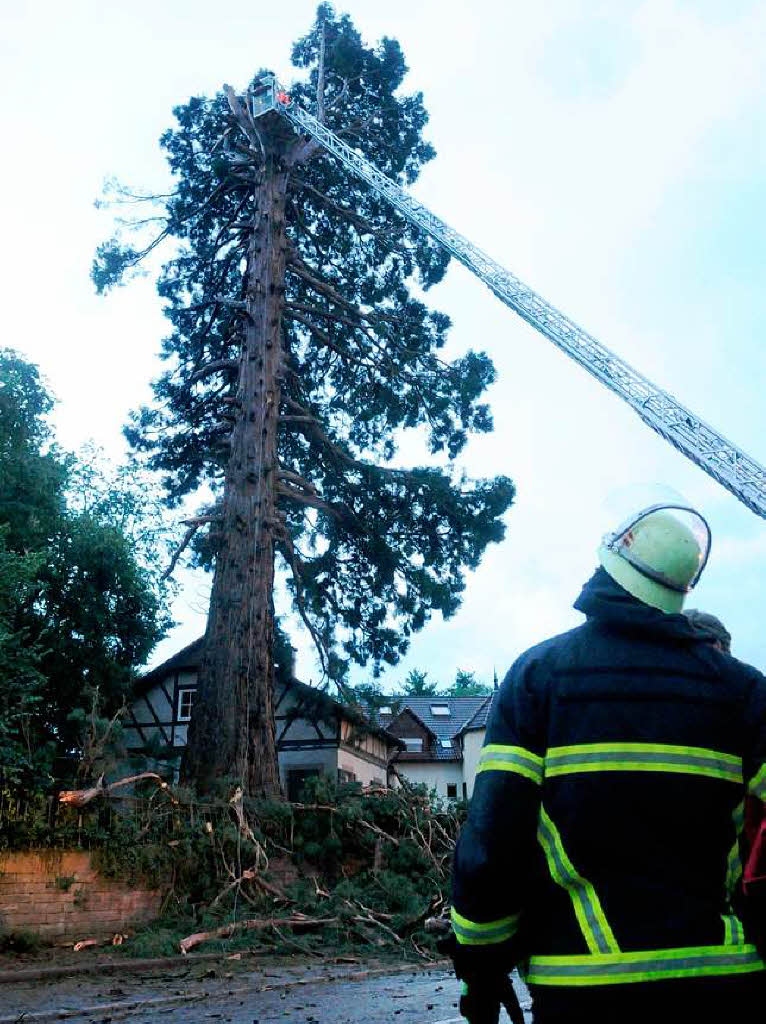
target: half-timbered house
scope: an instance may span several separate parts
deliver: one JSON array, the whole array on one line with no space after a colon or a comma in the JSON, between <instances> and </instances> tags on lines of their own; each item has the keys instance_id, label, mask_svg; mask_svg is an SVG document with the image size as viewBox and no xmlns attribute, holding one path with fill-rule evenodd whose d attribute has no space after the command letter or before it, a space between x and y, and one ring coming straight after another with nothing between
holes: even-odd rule
<instances>
[{"instance_id":1,"label":"half-timbered house","mask_svg":"<svg viewBox=\"0 0 766 1024\"><path fill-rule=\"evenodd\" d=\"M326 694L297 680L278 683L275 698L276 737L281 780L284 792L295 801L305 781L312 775L325 775L343 782L388 785L391 764L405 744L381 725L371 722L354 709L340 704ZM160 768L177 776L193 708L202 643L200 638L142 677L138 684L124 724L125 743L129 753L142 753Z\"/></svg>"}]
</instances>

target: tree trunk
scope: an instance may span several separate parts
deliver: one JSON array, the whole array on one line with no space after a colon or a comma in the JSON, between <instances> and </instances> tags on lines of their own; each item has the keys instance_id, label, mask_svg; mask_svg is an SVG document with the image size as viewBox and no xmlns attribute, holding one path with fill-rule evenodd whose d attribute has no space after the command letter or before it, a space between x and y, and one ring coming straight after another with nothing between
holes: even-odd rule
<instances>
[{"instance_id":1,"label":"tree trunk","mask_svg":"<svg viewBox=\"0 0 766 1024\"><path fill-rule=\"evenodd\" d=\"M184 779L195 784L200 792L209 792L218 781L237 781L250 796L279 797L280 789L275 738L273 640L274 533L277 474L277 425L280 397L281 320L285 269L285 208L287 173L278 155L270 153L257 183L255 210L248 254L246 333L240 361L237 397L239 403L224 486L223 516L198 685L183 766Z\"/></svg>"}]
</instances>

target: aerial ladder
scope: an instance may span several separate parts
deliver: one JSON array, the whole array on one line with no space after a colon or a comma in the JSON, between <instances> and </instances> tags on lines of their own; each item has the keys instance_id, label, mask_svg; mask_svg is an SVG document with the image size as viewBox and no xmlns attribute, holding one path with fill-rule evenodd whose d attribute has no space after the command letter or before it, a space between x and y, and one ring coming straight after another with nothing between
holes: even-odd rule
<instances>
[{"instance_id":1,"label":"aerial ladder","mask_svg":"<svg viewBox=\"0 0 766 1024\"><path fill-rule=\"evenodd\" d=\"M451 253L461 263L477 276L498 298L632 408L647 425L718 482L756 514L766 519L766 469L689 409L653 383L423 205L320 122L300 107L272 76L264 76L249 94L252 116L258 118L273 112L286 118L296 132L305 134L320 144L347 169L366 182L408 220Z\"/></svg>"}]
</instances>

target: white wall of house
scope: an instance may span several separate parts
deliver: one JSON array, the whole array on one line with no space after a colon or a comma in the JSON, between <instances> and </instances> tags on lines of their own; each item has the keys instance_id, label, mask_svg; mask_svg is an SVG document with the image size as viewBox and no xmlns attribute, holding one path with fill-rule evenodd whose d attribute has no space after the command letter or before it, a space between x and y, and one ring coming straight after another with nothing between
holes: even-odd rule
<instances>
[{"instance_id":1,"label":"white wall of house","mask_svg":"<svg viewBox=\"0 0 766 1024\"><path fill-rule=\"evenodd\" d=\"M486 728L467 730L463 735L463 774L466 785L468 798L472 796L475 781L477 765L486 734Z\"/></svg>"},{"instance_id":2,"label":"white wall of house","mask_svg":"<svg viewBox=\"0 0 766 1024\"><path fill-rule=\"evenodd\" d=\"M292 769L309 770L316 770L321 774L327 775L334 780L337 776L338 754L337 748L333 747L297 749L283 750L279 752L279 762L280 776L283 788L287 792L288 774Z\"/></svg>"},{"instance_id":3,"label":"white wall of house","mask_svg":"<svg viewBox=\"0 0 766 1024\"><path fill-rule=\"evenodd\" d=\"M430 790L435 789L438 795L445 799L448 795L447 786L451 784L456 786L457 797L462 798L462 788L463 778L462 763L454 761L421 762L411 761L396 761L395 764L398 772L409 781L416 785L423 784Z\"/></svg>"},{"instance_id":4,"label":"white wall of house","mask_svg":"<svg viewBox=\"0 0 766 1024\"><path fill-rule=\"evenodd\" d=\"M356 782L366 786L373 783L378 783L382 786L386 786L387 769L385 763L374 763L364 757L359 753L351 751L341 747L338 751L338 768L353 775Z\"/></svg>"},{"instance_id":5,"label":"white wall of house","mask_svg":"<svg viewBox=\"0 0 766 1024\"><path fill-rule=\"evenodd\" d=\"M342 743L359 750L363 754L376 759L385 763L392 750L381 736L367 731L345 718L341 723L340 735Z\"/></svg>"},{"instance_id":6,"label":"white wall of house","mask_svg":"<svg viewBox=\"0 0 766 1024\"><path fill-rule=\"evenodd\" d=\"M158 685L152 688L142 697L137 699L130 708L140 730L126 722L122 728L127 748L141 747L144 743L159 741L163 745L172 745L173 720L174 716L172 704L173 688L171 683L170 687Z\"/></svg>"}]
</instances>

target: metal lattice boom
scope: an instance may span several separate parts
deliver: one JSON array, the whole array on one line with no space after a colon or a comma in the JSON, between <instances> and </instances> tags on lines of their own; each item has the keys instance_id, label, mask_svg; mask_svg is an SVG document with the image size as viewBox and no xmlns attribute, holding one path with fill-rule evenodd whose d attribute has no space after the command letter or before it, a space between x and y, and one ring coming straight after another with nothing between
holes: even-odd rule
<instances>
[{"instance_id":1,"label":"metal lattice boom","mask_svg":"<svg viewBox=\"0 0 766 1024\"><path fill-rule=\"evenodd\" d=\"M634 409L643 421L758 515L766 519L766 469L703 420L649 380L443 221L387 177L364 157L290 99L274 80L267 80L252 108L255 117L273 110L285 116L299 132L304 132L319 143L348 169L372 186L413 224L424 231L478 277L504 303Z\"/></svg>"}]
</instances>

